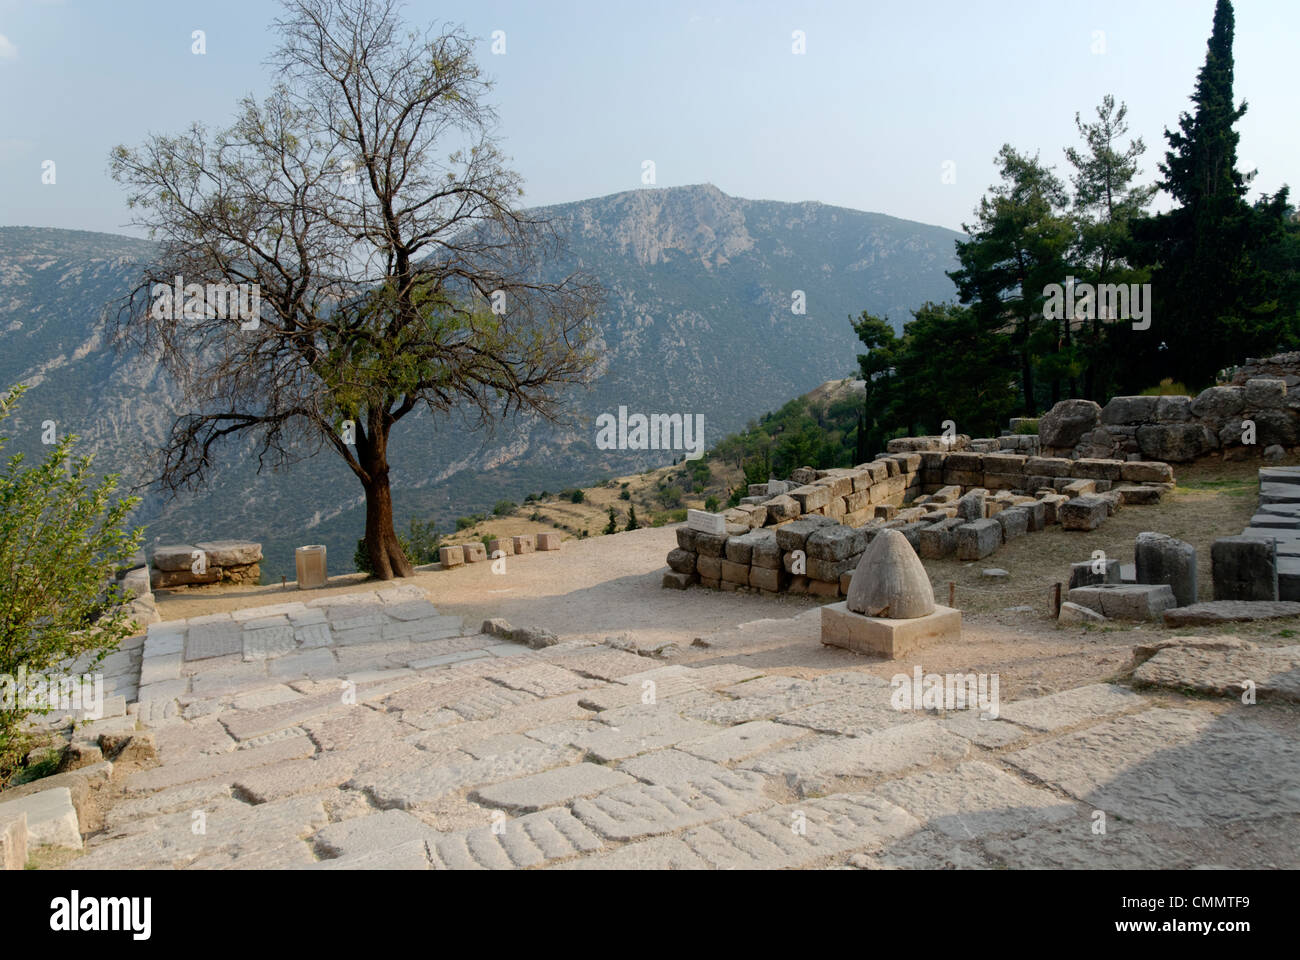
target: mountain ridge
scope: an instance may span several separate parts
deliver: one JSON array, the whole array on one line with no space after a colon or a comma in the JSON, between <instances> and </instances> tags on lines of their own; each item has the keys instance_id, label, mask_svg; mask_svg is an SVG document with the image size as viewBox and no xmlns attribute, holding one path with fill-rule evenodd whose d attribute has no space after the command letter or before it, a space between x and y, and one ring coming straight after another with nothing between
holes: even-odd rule
<instances>
[{"instance_id":1,"label":"mountain ridge","mask_svg":"<svg viewBox=\"0 0 1300 960\"><path fill-rule=\"evenodd\" d=\"M609 295L600 317L603 375L590 389L570 394L568 422L553 426L528 420L499 425L494 435L468 434L457 418L407 417L394 432L393 480L397 523L433 515L445 531L459 517L539 489L575 486L669 462L671 452L598 450L593 418L624 404L632 411L698 413L705 416L706 446L763 413L855 368L858 345L847 319L865 308L900 323L923 300L951 298L954 231L811 201L790 203L730 197L711 184L633 190L536 209L565 237L566 247L547 268L558 277L580 267L604 283ZM81 436L101 467L139 484L146 453L160 443L176 412L171 387L151 360L105 349L99 311L130 288L132 263L149 255L151 241L105 233L38 227L0 227L0 384L35 381L10 427L16 450L37 453L40 422L50 419ZM347 564L363 525L360 487L338 458L322 456L276 471L256 471L245 448L224 450L209 488L168 502L150 489L137 515L150 526L147 542L225 537L259 539L266 545L268 576L290 571L293 544L325 541L336 564ZM807 300L806 314L792 313L793 293L802 290Z\"/></svg>"}]
</instances>

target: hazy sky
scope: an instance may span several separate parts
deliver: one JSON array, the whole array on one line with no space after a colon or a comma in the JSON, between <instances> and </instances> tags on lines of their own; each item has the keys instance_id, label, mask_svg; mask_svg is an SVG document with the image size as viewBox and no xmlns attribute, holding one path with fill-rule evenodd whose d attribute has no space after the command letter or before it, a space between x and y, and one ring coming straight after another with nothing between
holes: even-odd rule
<instances>
[{"instance_id":1,"label":"hazy sky","mask_svg":"<svg viewBox=\"0 0 1300 960\"><path fill-rule=\"evenodd\" d=\"M1041 153L1065 175L1064 146L1075 143L1074 113L1090 114L1106 92L1128 103L1132 133L1147 140L1146 179L1165 150L1162 132L1187 105L1211 28L1214 0L923 0L919 2L520 2L413 2L405 10L410 21L462 23L480 42L481 63L493 78L503 147L527 182L529 204L549 204L641 188L642 161L655 161L658 187L710 181L734 196L792 201L810 199L959 229L995 176L992 160L1002 142ZM277 41L269 26L279 7L267 0L0 0L0 225L35 225L129 233L122 192L107 174L110 147L138 144L147 132L177 132L193 121L224 125L239 95L265 92L270 74L263 63ZM1251 106L1240 126L1242 167L1260 170L1251 197L1288 183L1299 189L1300 4L1294 0L1237 0L1236 95ZM193 30L206 32L206 55L191 53ZM491 33L505 31L506 54L491 54ZM42 185L42 163L56 162L56 184ZM794 30L806 36L806 54L792 53ZM955 183L943 183L944 164L954 163Z\"/></svg>"}]
</instances>

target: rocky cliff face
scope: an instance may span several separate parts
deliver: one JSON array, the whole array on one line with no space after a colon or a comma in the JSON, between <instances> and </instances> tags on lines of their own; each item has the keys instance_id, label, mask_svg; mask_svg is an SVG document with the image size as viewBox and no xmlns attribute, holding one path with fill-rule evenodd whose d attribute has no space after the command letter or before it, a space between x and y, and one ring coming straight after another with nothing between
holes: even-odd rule
<instances>
[{"instance_id":1,"label":"rocky cliff face","mask_svg":"<svg viewBox=\"0 0 1300 960\"><path fill-rule=\"evenodd\" d=\"M829 378L851 374L859 347L847 319L865 308L901 324L920 303L954 295L944 271L955 267L952 231L878 215L812 203L792 204L732 198L708 185L631 192L544 209L569 244L551 269L560 276L578 266L594 274L609 290L602 325L604 376L591 390L571 397L572 422L556 428L527 421L503 425L493 436L469 433L460 422L407 417L394 433L393 477L399 526L411 516L436 516L445 530L456 518L547 487L552 490L668 462L672 452L597 449L593 419L624 404L630 412L704 415L706 445ZM13 437L10 450L39 455L42 422L79 434L104 471L122 472L130 485L147 478L148 452L158 446L174 416L171 387L150 361L104 349L100 309L125 292L151 245L143 241L101 234L32 228L0 228L0 385L25 381L33 387L6 433ZM168 503L146 489L139 521L149 524L148 543L247 537L265 544L264 571L273 578L292 571L292 547L307 542L328 544L332 570L347 569L363 523L361 488L339 460L328 453L280 472L258 471L251 450L236 445L221 453L210 488ZM794 291L803 291L807 311L793 313Z\"/></svg>"}]
</instances>

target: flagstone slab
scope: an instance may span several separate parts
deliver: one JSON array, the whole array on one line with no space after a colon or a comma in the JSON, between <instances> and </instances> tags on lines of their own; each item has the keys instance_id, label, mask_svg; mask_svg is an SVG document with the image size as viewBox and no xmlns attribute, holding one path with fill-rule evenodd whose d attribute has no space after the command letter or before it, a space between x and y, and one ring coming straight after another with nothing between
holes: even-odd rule
<instances>
[{"instance_id":1,"label":"flagstone slab","mask_svg":"<svg viewBox=\"0 0 1300 960\"><path fill-rule=\"evenodd\" d=\"M131 794L147 793L194 781L205 780L219 776L237 774L261 765L277 763L312 755L316 748L306 736L294 736L281 739L267 745L213 756L201 756L133 773L124 783L124 792Z\"/></svg>"},{"instance_id":2,"label":"flagstone slab","mask_svg":"<svg viewBox=\"0 0 1300 960\"><path fill-rule=\"evenodd\" d=\"M841 777L872 778L891 774L941 761L965 760L970 750L969 742L945 731L932 719L895 727L862 737L819 736L816 740L802 741L788 748L763 754L743 764L744 768L780 777L797 789L802 783L818 788L826 778Z\"/></svg>"},{"instance_id":3,"label":"flagstone slab","mask_svg":"<svg viewBox=\"0 0 1300 960\"><path fill-rule=\"evenodd\" d=\"M613 762L645 752L671 746L684 740L697 740L717 732L718 728L703 722L680 717L662 705L655 705L648 709L643 709L635 715L625 715L616 727L579 734L571 739L572 745L585 751L599 762Z\"/></svg>"},{"instance_id":4,"label":"flagstone slab","mask_svg":"<svg viewBox=\"0 0 1300 960\"><path fill-rule=\"evenodd\" d=\"M765 720L761 720L736 725L697 740L679 742L678 749L702 758L720 763L728 763L742 761L761 753L795 742L811 735L811 731Z\"/></svg>"},{"instance_id":5,"label":"flagstone slab","mask_svg":"<svg viewBox=\"0 0 1300 960\"><path fill-rule=\"evenodd\" d=\"M1065 800L1047 790L1034 787L986 762L972 761L942 772L924 771L882 784L872 793L895 804L929 827L957 840L980 838L992 834L1022 831L1032 825L1074 819L1086 830L1090 821L1088 808Z\"/></svg>"},{"instance_id":6,"label":"flagstone slab","mask_svg":"<svg viewBox=\"0 0 1300 960\"><path fill-rule=\"evenodd\" d=\"M670 833L712 821L738 817L771 804L756 779L741 790L719 782L703 784L695 783L686 786L639 784L609 790L591 798L578 799L570 806L574 815L595 832L611 841L629 841L656 835Z\"/></svg>"},{"instance_id":7,"label":"flagstone slab","mask_svg":"<svg viewBox=\"0 0 1300 960\"><path fill-rule=\"evenodd\" d=\"M289 728L313 717L349 709L340 691L309 696L290 702L252 710L223 714L220 719L226 729L235 740L244 741Z\"/></svg>"},{"instance_id":8,"label":"flagstone slab","mask_svg":"<svg viewBox=\"0 0 1300 960\"><path fill-rule=\"evenodd\" d=\"M488 806L500 808L514 814L527 814L549 807L567 804L577 798L590 796L615 787L636 782L631 775L601 765L585 762L479 788L471 794L470 799Z\"/></svg>"},{"instance_id":9,"label":"flagstone slab","mask_svg":"<svg viewBox=\"0 0 1300 960\"><path fill-rule=\"evenodd\" d=\"M1204 710L1160 708L1112 720L1005 755L1001 759L1046 784L1107 813L1131 822L1190 827L1300 813L1300 743L1253 718L1251 706L1220 715Z\"/></svg>"},{"instance_id":10,"label":"flagstone slab","mask_svg":"<svg viewBox=\"0 0 1300 960\"><path fill-rule=\"evenodd\" d=\"M1042 697L1008 703L1001 705L999 719L1042 732L1050 732L1142 707L1147 702L1141 695L1123 687L1110 684L1093 684Z\"/></svg>"},{"instance_id":11,"label":"flagstone slab","mask_svg":"<svg viewBox=\"0 0 1300 960\"><path fill-rule=\"evenodd\" d=\"M538 744L488 758L443 765L367 773L352 779L351 786L355 789L363 790L377 807L410 810L431 804L451 794L541 772L548 769L573 763L581 759L575 750Z\"/></svg>"},{"instance_id":12,"label":"flagstone slab","mask_svg":"<svg viewBox=\"0 0 1300 960\"><path fill-rule=\"evenodd\" d=\"M516 869L541 866L556 861L601 850L604 846L602 840L568 811L553 807L515 819L506 819L498 825L482 827L441 836L432 846L440 867L447 869Z\"/></svg>"},{"instance_id":13,"label":"flagstone slab","mask_svg":"<svg viewBox=\"0 0 1300 960\"><path fill-rule=\"evenodd\" d=\"M681 841L712 868L719 869L785 869L810 867L852 851L868 850L875 851L920 829L920 823L904 810L876 796L838 795L776 807L735 819L725 820L685 832Z\"/></svg>"}]
</instances>

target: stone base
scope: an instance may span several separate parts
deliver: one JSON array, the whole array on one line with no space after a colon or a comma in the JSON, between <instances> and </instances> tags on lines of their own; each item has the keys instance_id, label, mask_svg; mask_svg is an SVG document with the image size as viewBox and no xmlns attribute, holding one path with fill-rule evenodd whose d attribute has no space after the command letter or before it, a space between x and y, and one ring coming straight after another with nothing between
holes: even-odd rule
<instances>
[{"instance_id":1,"label":"stone base","mask_svg":"<svg viewBox=\"0 0 1300 960\"><path fill-rule=\"evenodd\" d=\"M933 613L923 617L901 620L869 617L849 611L846 601L822 607L821 612L821 643L889 659L896 659L914 650L941 642L961 640L961 613L955 609L937 605Z\"/></svg>"}]
</instances>

